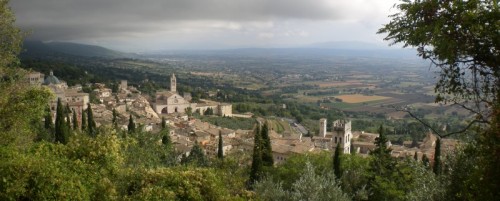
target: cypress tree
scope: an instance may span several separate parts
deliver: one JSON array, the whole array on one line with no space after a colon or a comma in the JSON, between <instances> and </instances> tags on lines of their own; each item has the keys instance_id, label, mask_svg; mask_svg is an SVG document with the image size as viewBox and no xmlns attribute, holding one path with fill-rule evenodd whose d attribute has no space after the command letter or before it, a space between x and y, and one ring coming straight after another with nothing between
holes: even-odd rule
<instances>
[{"instance_id":1,"label":"cypress tree","mask_svg":"<svg viewBox=\"0 0 500 201\"><path fill-rule=\"evenodd\" d=\"M340 157L342 153L342 151L340 147L340 143L341 142L337 143L337 147L336 147L333 159L333 162L334 174L338 180L341 176L341 169L340 171L341 162Z\"/></svg>"},{"instance_id":2,"label":"cypress tree","mask_svg":"<svg viewBox=\"0 0 500 201\"><path fill-rule=\"evenodd\" d=\"M219 135L218 148L218 152L217 157L222 160L223 160L223 141L221 131L219 131Z\"/></svg>"},{"instance_id":3,"label":"cypress tree","mask_svg":"<svg viewBox=\"0 0 500 201\"><path fill-rule=\"evenodd\" d=\"M252 185L261 178L262 174L263 161L262 160L262 147L260 131L260 126L256 126L254 133L254 145L252 159L252 163L251 167L249 184Z\"/></svg>"},{"instance_id":4,"label":"cypress tree","mask_svg":"<svg viewBox=\"0 0 500 201\"><path fill-rule=\"evenodd\" d=\"M274 162L274 161L272 153L272 147L269 135L269 131L267 121L262 128L261 133L262 141L262 157L263 165L266 166L273 166Z\"/></svg>"},{"instance_id":5,"label":"cypress tree","mask_svg":"<svg viewBox=\"0 0 500 201\"><path fill-rule=\"evenodd\" d=\"M88 103L87 114L87 129L88 133L91 137L95 137L96 135L96 124L93 118L93 114L92 110L91 105L92 104Z\"/></svg>"},{"instance_id":6,"label":"cypress tree","mask_svg":"<svg viewBox=\"0 0 500 201\"><path fill-rule=\"evenodd\" d=\"M87 130L86 128L87 124L87 120L86 113L87 113L86 110L82 110L82 115L81 126L81 130L83 131Z\"/></svg>"},{"instance_id":7,"label":"cypress tree","mask_svg":"<svg viewBox=\"0 0 500 201\"><path fill-rule=\"evenodd\" d=\"M128 128L128 132L131 133L135 132L135 124L132 116L130 113Z\"/></svg>"},{"instance_id":8,"label":"cypress tree","mask_svg":"<svg viewBox=\"0 0 500 201\"><path fill-rule=\"evenodd\" d=\"M441 141L439 137L438 137L436 141L435 152L434 157L434 161L433 172L437 175L439 175L441 172L441 162L440 158L441 152Z\"/></svg>"},{"instance_id":9,"label":"cypress tree","mask_svg":"<svg viewBox=\"0 0 500 201\"><path fill-rule=\"evenodd\" d=\"M67 143L67 139L66 126L64 118L64 109L62 105L60 97L59 99L58 97L56 114L55 127L55 141L60 143L65 144Z\"/></svg>"},{"instance_id":10,"label":"cypress tree","mask_svg":"<svg viewBox=\"0 0 500 201\"><path fill-rule=\"evenodd\" d=\"M117 116L117 112L116 112L115 108L113 108L112 113L113 116L112 119L113 126L115 129L118 128Z\"/></svg>"},{"instance_id":11,"label":"cypress tree","mask_svg":"<svg viewBox=\"0 0 500 201\"><path fill-rule=\"evenodd\" d=\"M47 106L46 111L45 118L44 116L45 122L44 122L45 124L44 125L45 129L51 130L54 126L52 120L52 115L51 113L50 106Z\"/></svg>"},{"instance_id":12,"label":"cypress tree","mask_svg":"<svg viewBox=\"0 0 500 201\"><path fill-rule=\"evenodd\" d=\"M73 116L73 130L77 130L78 128L78 124L76 111L74 109L72 110Z\"/></svg>"},{"instance_id":13,"label":"cypress tree","mask_svg":"<svg viewBox=\"0 0 500 201\"><path fill-rule=\"evenodd\" d=\"M418 161L418 155L417 151L415 151L414 158L415 161Z\"/></svg>"}]
</instances>

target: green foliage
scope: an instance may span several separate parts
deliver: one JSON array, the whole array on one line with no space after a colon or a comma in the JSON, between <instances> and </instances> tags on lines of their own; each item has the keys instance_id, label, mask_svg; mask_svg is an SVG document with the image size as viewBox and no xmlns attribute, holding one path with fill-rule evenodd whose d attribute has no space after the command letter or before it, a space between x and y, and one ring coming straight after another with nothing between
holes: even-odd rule
<instances>
[{"instance_id":1,"label":"green foliage","mask_svg":"<svg viewBox=\"0 0 500 201\"><path fill-rule=\"evenodd\" d=\"M430 59L441 71L435 90L439 93L436 101L458 101L462 99L476 101L478 98L486 103L496 103L498 91L499 77L500 63L498 59L500 55L498 44L500 37L498 33L500 26L498 22L500 14L497 0L484 1L480 0L462 1L414 1L404 0L396 7L400 12L390 16L392 20L377 32L387 34L385 40L390 40L394 43L401 43L405 46L418 47L419 55L425 59ZM449 97L450 93L453 97Z\"/></svg>"},{"instance_id":2,"label":"green foliage","mask_svg":"<svg viewBox=\"0 0 500 201\"><path fill-rule=\"evenodd\" d=\"M84 170L86 165L81 163L81 161L73 161L66 158L58 158L61 154L66 152L66 147L62 144L52 144L43 142L32 148L31 152L26 153L2 147L0 153L2 163L0 163L0 175L3 179L0 182L0 200L45 200L49 199L64 200L90 200L91 194L87 186L90 178L86 178L78 171L72 170Z\"/></svg>"},{"instance_id":3,"label":"green foliage","mask_svg":"<svg viewBox=\"0 0 500 201\"><path fill-rule=\"evenodd\" d=\"M9 0L0 0L0 41L3 41L0 44L0 69L6 67L17 64L19 62L17 57L21 49L22 39L21 32L15 25L15 17L8 4ZM0 74L4 74L2 70L0 70Z\"/></svg>"},{"instance_id":4,"label":"green foliage","mask_svg":"<svg viewBox=\"0 0 500 201\"><path fill-rule=\"evenodd\" d=\"M365 158L359 155L353 154L344 154L340 157L341 163L340 167L342 175L340 179L342 189L354 199L352 200L367 200L369 194L368 189L368 185L370 177L370 164L371 158Z\"/></svg>"},{"instance_id":5,"label":"green foliage","mask_svg":"<svg viewBox=\"0 0 500 201\"><path fill-rule=\"evenodd\" d=\"M175 169L160 168L152 170L140 170L132 173L127 176L127 188L122 190L126 191L124 197L127 200L226 200L230 197L223 186L224 185L212 170L208 169L200 169L189 167L185 168L173 168Z\"/></svg>"},{"instance_id":6,"label":"green foliage","mask_svg":"<svg viewBox=\"0 0 500 201\"><path fill-rule=\"evenodd\" d=\"M5 68L0 65L0 75L3 79L0 79L0 134L0 145L15 144L19 146L24 146L28 142L33 141L36 136L35 132L39 130L38 127L40 120L43 119L45 106L52 97L51 92L44 88L33 86L29 86L24 80L24 71L14 68Z\"/></svg>"},{"instance_id":7,"label":"green foliage","mask_svg":"<svg viewBox=\"0 0 500 201\"><path fill-rule=\"evenodd\" d=\"M289 196L289 192L283 189L281 181L275 182L271 178L267 177L262 180L263 181L258 181L254 186L255 192L256 192L259 199L265 201L271 201L278 200L283 201L292 199Z\"/></svg>"},{"instance_id":8,"label":"green foliage","mask_svg":"<svg viewBox=\"0 0 500 201\"><path fill-rule=\"evenodd\" d=\"M262 154L262 161L264 166L272 167L274 165L274 161L272 152L272 148L271 141L269 135L269 131L267 121L262 128L261 131L261 132Z\"/></svg>"},{"instance_id":9,"label":"green foliage","mask_svg":"<svg viewBox=\"0 0 500 201\"><path fill-rule=\"evenodd\" d=\"M288 200L292 201L299 200L314 200L323 201L338 200L336 201L345 200L350 200L349 196L343 192L333 174L329 173L321 174L317 174L314 167L311 163L307 162L304 169L301 171L300 176L292 185L292 190L284 190L280 182L274 183L271 179L267 178L262 181L255 184L255 190L261 200Z\"/></svg>"},{"instance_id":10,"label":"green foliage","mask_svg":"<svg viewBox=\"0 0 500 201\"><path fill-rule=\"evenodd\" d=\"M163 166L169 166L174 165L177 163L174 157L175 156L170 145L166 145L159 143L161 138L160 134L138 131L122 139L126 142L126 147L125 149L126 153L125 162L126 166L137 168L153 168Z\"/></svg>"},{"instance_id":11,"label":"green foliage","mask_svg":"<svg viewBox=\"0 0 500 201\"><path fill-rule=\"evenodd\" d=\"M293 155L288 158L284 163L279 165L275 168L270 171L268 176L270 176L274 179L281 182L283 189L288 190L292 190L292 184L301 177L304 169L306 169L306 163L311 163L315 168L316 174L320 175L328 173L332 171L332 161L331 152L322 152L313 154Z\"/></svg>"},{"instance_id":12,"label":"green foliage","mask_svg":"<svg viewBox=\"0 0 500 201\"><path fill-rule=\"evenodd\" d=\"M207 167L209 164L209 162L203 150L200 146L198 142L195 142L195 143L191 150L189 154L190 155L186 157L185 160L181 161L181 163L186 164L193 165L199 167Z\"/></svg>"}]
</instances>

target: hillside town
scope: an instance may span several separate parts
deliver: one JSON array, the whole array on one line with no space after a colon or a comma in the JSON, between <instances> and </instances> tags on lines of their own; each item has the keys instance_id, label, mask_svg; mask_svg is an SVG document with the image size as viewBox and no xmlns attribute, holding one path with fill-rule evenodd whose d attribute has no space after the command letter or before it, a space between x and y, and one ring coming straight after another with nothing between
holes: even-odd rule
<instances>
[{"instance_id":1,"label":"hillside town","mask_svg":"<svg viewBox=\"0 0 500 201\"><path fill-rule=\"evenodd\" d=\"M127 80L121 81L117 92L113 93L111 89L100 83L93 83L93 88L92 94L84 93L81 86L69 86L63 81L58 79L52 72L47 76L38 72L33 72L27 75L30 84L47 86L55 95L54 99L49 103L54 117L55 115L57 99L61 99L72 111L77 113L77 122L81 124L81 112L87 109L87 105L91 106L97 126L111 124L113 116L113 109L117 114L117 124L120 129L127 130L130 116L134 117L135 124L146 132L159 132L163 118L170 129L170 136L176 151L182 155L188 155L195 143L200 143L206 155L214 157L217 153L219 132L224 140L223 150L225 155L236 151L251 152L254 145L252 130L234 130L211 124L193 117L189 113L195 112L200 115L205 115L208 109L214 112L210 115L216 115L231 118L253 118L249 115L233 114L231 103L223 103L203 99L196 103L191 102L191 96L188 92L182 95L177 93L177 79L174 73L170 78L170 90L157 91L154 97L147 97L134 87L127 84ZM337 146L341 146L343 154L349 154L354 153L367 156L375 147L375 140L378 134L352 130L351 121L342 119L334 121L330 133L327 128L327 119L323 118L319 120L319 134L312 136L304 136L305 132L300 132L303 127L294 122L289 124L296 128L292 132L280 134L271 129L269 134L272 144L272 152L275 163L281 163L294 154L302 154L325 151L333 151ZM433 162L436 136L429 131L422 142L415 143L408 141L401 145L393 145L390 141L386 144L391 148L391 155L396 158L414 157L421 160L424 156ZM441 147L444 153L453 150L458 144L458 140L448 139L443 139ZM90 103L90 95L95 96L99 103ZM261 122L266 121L260 118Z\"/></svg>"}]
</instances>

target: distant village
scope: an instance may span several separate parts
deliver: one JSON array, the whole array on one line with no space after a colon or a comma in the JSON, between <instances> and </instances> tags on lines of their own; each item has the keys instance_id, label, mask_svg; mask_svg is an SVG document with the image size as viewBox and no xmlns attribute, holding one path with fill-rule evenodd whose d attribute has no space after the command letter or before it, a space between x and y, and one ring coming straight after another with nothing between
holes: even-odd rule
<instances>
[{"instance_id":1,"label":"distant village","mask_svg":"<svg viewBox=\"0 0 500 201\"><path fill-rule=\"evenodd\" d=\"M203 116L209 109L211 114L231 118L252 118L252 114L233 114L231 103L224 103L202 99L198 103L191 102L191 94L185 93L181 95L177 93L177 78L173 73L170 78L170 90L157 91L154 97L144 96L134 87L128 85L126 80L122 80L116 93L102 83L93 83L93 94L99 100L99 104L90 103L97 126L111 124L113 116L113 108L117 113L118 127L126 131L130 116L134 116L134 122L146 132L159 132L163 116L170 129L170 135L175 149L178 153L188 155L195 142L199 143L208 156L215 156L217 151L219 132L222 134L224 155L236 151L251 152L253 148L253 130L232 130L201 121L187 114L192 113L197 113ZM356 153L363 156L369 154L375 147L375 140L379 134L351 130L351 120L337 120L332 123L331 133L327 129L327 119L322 118L318 121L319 131L318 135L310 137L304 137L303 127L294 122L290 122L291 126L295 127L298 132L283 134L270 130L269 135L271 139L273 155L275 163L281 163L287 160L291 155L335 150L336 146L340 146L345 154ZM90 94L82 92L82 85L68 86L66 82L59 79L52 72L47 76L38 72L32 72L27 75L28 82L33 85L42 85L47 87L56 95L49 104L53 115L55 116L57 99L61 99L64 105L68 105L71 110L77 113L77 122L81 123L81 113L86 109L89 102ZM392 149L391 155L396 158L414 157L420 160L425 157L433 162L436 136L429 132L422 142L405 141L402 145L394 145L389 141L387 145ZM451 139L442 139L441 149L444 153L457 147L458 141Z\"/></svg>"}]
</instances>

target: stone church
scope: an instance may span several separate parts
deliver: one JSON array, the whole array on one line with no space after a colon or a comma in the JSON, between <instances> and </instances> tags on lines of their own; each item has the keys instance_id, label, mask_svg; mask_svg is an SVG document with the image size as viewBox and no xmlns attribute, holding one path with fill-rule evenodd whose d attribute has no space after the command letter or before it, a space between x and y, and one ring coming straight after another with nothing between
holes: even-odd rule
<instances>
[{"instance_id":1,"label":"stone church","mask_svg":"<svg viewBox=\"0 0 500 201\"><path fill-rule=\"evenodd\" d=\"M200 103L192 103L187 100L190 99L190 94L186 94L182 96L178 94L176 89L177 85L177 80L175 74L172 74L170 78L170 91L159 91L155 94L155 98L153 104L153 109L159 114L185 113L187 108L191 108L192 112L198 112L202 115L209 107L213 110L215 115L226 116L232 116L232 104L214 102L210 101L204 100Z\"/></svg>"}]
</instances>

